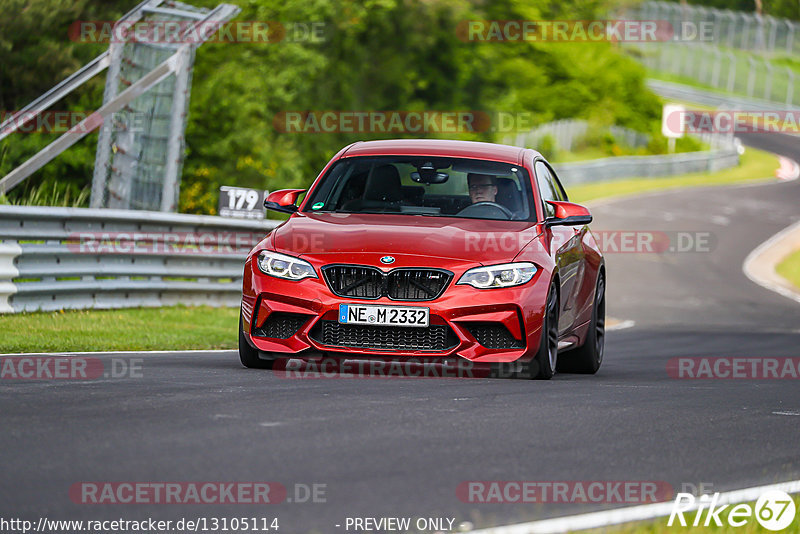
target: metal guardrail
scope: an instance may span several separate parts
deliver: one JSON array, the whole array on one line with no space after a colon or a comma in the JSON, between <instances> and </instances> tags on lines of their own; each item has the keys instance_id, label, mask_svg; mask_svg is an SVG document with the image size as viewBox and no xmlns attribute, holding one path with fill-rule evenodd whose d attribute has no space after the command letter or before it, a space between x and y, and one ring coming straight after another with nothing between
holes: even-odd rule
<instances>
[{"instance_id":1,"label":"metal guardrail","mask_svg":"<svg viewBox=\"0 0 800 534\"><path fill-rule=\"evenodd\" d=\"M553 165L560 179L567 186L572 185L636 177L655 178L699 172L712 172L736 166L739 162L739 153L734 147L725 149L697 152L691 152L667 155L614 157L559 165Z\"/></svg>"},{"instance_id":2,"label":"metal guardrail","mask_svg":"<svg viewBox=\"0 0 800 534\"><path fill-rule=\"evenodd\" d=\"M711 107L751 111L776 111L780 110L793 111L800 111L800 106L782 104L760 99L742 97L698 88L682 84L653 79L648 79L646 83L650 90L663 97L689 102Z\"/></svg>"},{"instance_id":3,"label":"metal guardrail","mask_svg":"<svg viewBox=\"0 0 800 534\"><path fill-rule=\"evenodd\" d=\"M241 220L218 217L121 210L16 206L0 206L0 313L89 308L115 308L185 304L205 304L215 306L238 306L241 296L243 261L247 253L278 221Z\"/></svg>"}]
</instances>

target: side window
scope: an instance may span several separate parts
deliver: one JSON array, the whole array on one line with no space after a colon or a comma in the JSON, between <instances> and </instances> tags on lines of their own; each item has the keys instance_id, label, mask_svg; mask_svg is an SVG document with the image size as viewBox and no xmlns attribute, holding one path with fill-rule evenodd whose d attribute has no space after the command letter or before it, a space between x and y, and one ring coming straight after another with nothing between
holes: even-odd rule
<instances>
[{"instance_id":1,"label":"side window","mask_svg":"<svg viewBox=\"0 0 800 534\"><path fill-rule=\"evenodd\" d=\"M556 174L554 170L548 165L547 167L553 183L553 187L560 201L568 201L568 198L566 192Z\"/></svg>"},{"instance_id":2,"label":"side window","mask_svg":"<svg viewBox=\"0 0 800 534\"><path fill-rule=\"evenodd\" d=\"M554 188L551 175L546 165L543 162L539 161L535 164L535 171L537 184L542 198L545 217L553 217L555 214L555 209L545 201L556 201L560 200L559 196Z\"/></svg>"}]
</instances>

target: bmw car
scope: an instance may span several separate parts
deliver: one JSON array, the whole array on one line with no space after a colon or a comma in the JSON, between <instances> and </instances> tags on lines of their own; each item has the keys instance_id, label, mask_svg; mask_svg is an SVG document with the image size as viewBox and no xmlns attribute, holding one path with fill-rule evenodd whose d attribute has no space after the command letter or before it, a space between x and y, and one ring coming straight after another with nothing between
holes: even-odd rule
<instances>
[{"instance_id":1,"label":"bmw car","mask_svg":"<svg viewBox=\"0 0 800 534\"><path fill-rule=\"evenodd\" d=\"M249 368L272 368L276 359L317 357L385 359L450 359L491 366L513 365L515 377L550 379L557 371L596 374L604 355L606 274L603 257L588 225L593 220L587 208L570 202L552 166L535 150L488 143L440 140L383 140L352 143L334 156L307 191L299 189L275 191L265 201L266 208L291 215L251 251L245 261L238 350L242 364Z\"/></svg>"}]
</instances>

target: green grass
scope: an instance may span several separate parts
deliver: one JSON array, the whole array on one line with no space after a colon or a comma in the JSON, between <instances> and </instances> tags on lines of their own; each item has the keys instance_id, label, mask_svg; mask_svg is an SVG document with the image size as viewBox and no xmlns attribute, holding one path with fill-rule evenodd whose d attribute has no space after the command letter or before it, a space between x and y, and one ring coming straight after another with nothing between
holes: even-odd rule
<instances>
[{"instance_id":1,"label":"green grass","mask_svg":"<svg viewBox=\"0 0 800 534\"><path fill-rule=\"evenodd\" d=\"M779 165L776 156L770 153L751 148L747 148L740 161L740 166L712 173L706 172L659 178L634 178L615 181L572 186L566 188L570 201L579 203L609 197L626 195L674 188L695 186L726 185L772 177Z\"/></svg>"},{"instance_id":2,"label":"green grass","mask_svg":"<svg viewBox=\"0 0 800 534\"><path fill-rule=\"evenodd\" d=\"M12 199L0 192L0 205L16 205L39 206L64 207L88 207L91 192L91 188L87 186L77 192L67 185L61 184L54 182L51 187L47 184L42 184L35 187L23 197L12 195Z\"/></svg>"},{"instance_id":3,"label":"green grass","mask_svg":"<svg viewBox=\"0 0 800 534\"><path fill-rule=\"evenodd\" d=\"M610 157L604 150L598 147L590 147L583 150L574 152L563 150L557 150L555 157L551 158L550 161L554 163L565 163L605 158Z\"/></svg>"},{"instance_id":4,"label":"green grass","mask_svg":"<svg viewBox=\"0 0 800 534\"><path fill-rule=\"evenodd\" d=\"M797 250L782 260L776 267L776 272L781 276L793 284L795 287L800 288L800 250Z\"/></svg>"},{"instance_id":5,"label":"green grass","mask_svg":"<svg viewBox=\"0 0 800 534\"><path fill-rule=\"evenodd\" d=\"M149 350L232 349L237 347L238 308L189 307L177 306L161 308L141 308L118 310L88 310L0 315L0 353L22 352Z\"/></svg>"},{"instance_id":6,"label":"green grass","mask_svg":"<svg viewBox=\"0 0 800 534\"><path fill-rule=\"evenodd\" d=\"M749 517L746 525L739 527L729 526L727 522L728 513L734 505L730 505L719 516L723 527L711 526L707 527L701 526L696 527L691 526L695 518L695 512L684 513L684 517L687 523L686 527L680 525L676 517L672 527L667 526L669 516L652 521L638 522L602 529L603 533L610 534L688 534L709 533L720 534L724 533L747 534L769 534L773 532L762 527L753 516ZM800 496L795 495L791 497L795 503L796 513L794 522L787 528L778 532L790 533L797 532L798 524L800 520ZM588 530L583 532L587 534L601 532L600 530ZM705 510L701 517L700 523L705 522L706 516ZM754 510L755 502L747 503Z\"/></svg>"},{"instance_id":7,"label":"green grass","mask_svg":"<svg viewBox=\"0 0 800 534\"><path fill-rule=\"evenodd\" d=\"M689 86L721 95L731 97L748 98L745 91L738 91L730 92L725 89L701 82L694 78L683 75L679 75L655 70L648 70L648 78L668 82ZM764 95L756 92L752 97L761 99ZM686 109L698 109L696 103Z\"/></svg>"},{"instance_id":8,"label":"green grass","mask_svg":"<svg viewBox=\"0 0 800 534\"><path fill-rule=\"evenodd\" d=\"M604 159L615 157L638 156L659 155L648 151L645 147L634 148L618 146L618 152L611 154L599 147L587 147L576 151L558 150L553 158L549 158L550 163L558 164L589 161L589 160ZM694 151L693 146L687 150L687 144L680 140L678 142L677 152L685 153ZM708 150L708 146L697 141L701 146L697 149ZM687 107L687 109L699 109L697 108Z\"/></svg>"},{"instance_id":9,"label":"green grass","mask_svg":"<svg viewBox=\"0 0 800 534\"><path fill-rule=\"evenodd\" d=\"M704 111L717 111L718 108L712 106L704 105L693 102L678 99L670 98L664 98L664 103L676 104L681 105L687 110Z\"/></svg>"}]
</instances>

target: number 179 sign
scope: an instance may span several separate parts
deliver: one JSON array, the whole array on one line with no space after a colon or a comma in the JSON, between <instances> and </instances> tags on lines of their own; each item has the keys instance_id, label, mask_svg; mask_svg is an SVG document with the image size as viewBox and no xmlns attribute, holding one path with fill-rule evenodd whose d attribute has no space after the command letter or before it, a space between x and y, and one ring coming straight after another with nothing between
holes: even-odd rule
<instances>
[{"instance_id":1,"label":"number 179 sign","mask_svg":"<svg viewBox=\"0 0 800 534\"><path fill-rule=\"evenodd\" d=\"M264 219L265 215L264 202L269 192L262 190L228 186L221 186L219 200L219 215L225 217L229 217L253 219Z\"/></svg>"}]
</instances>

